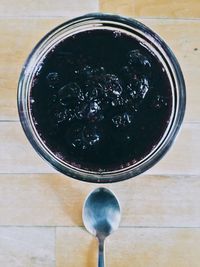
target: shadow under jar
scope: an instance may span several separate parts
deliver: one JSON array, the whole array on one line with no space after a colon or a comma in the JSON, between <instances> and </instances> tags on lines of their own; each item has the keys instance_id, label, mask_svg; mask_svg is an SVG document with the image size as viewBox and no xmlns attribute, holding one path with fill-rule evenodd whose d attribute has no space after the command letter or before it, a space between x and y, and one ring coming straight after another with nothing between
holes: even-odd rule
<instances>
[{"instance_id":1,"label":"shadow under jar","mask_svg":"<svg viewBox=\"0 0 200 267\"><path fill-rule=\"evenodd\" d=\"M135 20L115 15L95 13L70 20L54 29L50 32L38 43L29 56L24 66L19 80L18 91L18 108L21 123L28 139L38 153L60 172L77 179L90 182L115 182L133 177L145 171L154 165L162 157L172 144L183 120L185 108L185 86L183 76L178 63L173 53L160 37L144 25Z\"/></svg>"}]
</instances>

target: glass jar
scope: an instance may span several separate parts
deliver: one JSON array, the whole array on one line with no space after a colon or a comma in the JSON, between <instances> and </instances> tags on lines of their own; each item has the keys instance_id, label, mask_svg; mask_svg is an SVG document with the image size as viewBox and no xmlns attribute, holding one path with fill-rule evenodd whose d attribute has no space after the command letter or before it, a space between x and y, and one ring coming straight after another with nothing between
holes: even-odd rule
<instances>
[{"instance_id":1,"label":"glass jar","mask_svg":"<svg viewBox=\"0 0 200 267\"><path fill-rule=\"evenodd\" d=\"M184 79L179 65L174 55L170 49L160 37L147 27L141 23L133 19L119 16L99 13L93 13L70 20L57 27L43 37L33 50L29 56L23 67L19 81L18 88L18 108L20 120L25 133L29 141L42 158L46 159L54 168L68 176L84 181L91 182L100 182L104 183L120 181L133 177L142 173L159 161L171 146L177 134L183 120L185 109L186 96ZM121 169L113 171L92 171L81 169L71 165L57 157L43 142L34 125L30 109L30 94L31 86L34 75L39 68L42 61L48 53L53 48L65 38L83 31L95 29L106 29L125 33L130 35L138 40L154 53L161 63L167 74L171 85L172 95L172 110L169 123L161 139L148 155L141 160L131 165Z\"/></svg>"}]
</instances>

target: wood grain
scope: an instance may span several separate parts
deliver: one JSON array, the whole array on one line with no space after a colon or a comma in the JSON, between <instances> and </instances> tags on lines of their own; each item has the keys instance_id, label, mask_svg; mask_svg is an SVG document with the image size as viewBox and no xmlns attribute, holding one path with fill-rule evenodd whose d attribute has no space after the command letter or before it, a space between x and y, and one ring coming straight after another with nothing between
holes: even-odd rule
<instances>
[{"instance_id":1,"label":"wood grain","mask_svg":"<svg viewBox=\"0 0 200 267\"><path fill-rule=\"evenodd\" d=\"M123 267L131 267L135 266L146 267L199 267L200 255L200 229L138 229L130 228L128 229L120 229L112 235L109 238L106 243L106 262L107 266L114 267L118 266ZM96 266L97 256L97 241L83 229L79 228L58 228L56 236L56 251L57 263L56 267L76 267L74 266L91 267Z\"/></svg>"},{"instance_id":2,"label":"wood grain","mask_svg":"<svg viewBox=\"0 0 200 267\"><path fill-rule=\"evenodd\" d=\"M200 105L198 104L200 99L199 88L198 90L199 77L200 61L198 60L200 57L200 28L198 25L199 21L187 21L163 20L159 21L155 20L141 20L141 22L147 25L162 37L170 47L175 54L179 62L182 69L186 84L187 102L187 107L186 112L185 121L192 122L199 122L200 114Z\"/></svg>"},{"instance_id":3,"label":"wood grain","mask_svg":"<svg viewBox=\"0 0 200 267\"><path fill-rule=\"evenodd\" d=\"M0 133L0 148L1 146L0 155L0 173L20 173L49 172L53 172L53 169L46 164L37 154L29 143L19 123L20 122L1 122Z\"/></svg>"},{"instance_id":4,"label":"wood grain","mask_svg":"<svg viewBox=\"0 0 200 267\"><path fill-rule=\"evenodd\" d=\"M92 267L97 266L97 243L95 239L91 235L81 228L56 228L56 259L57 257L56 267L74 267L78 266L87 267Z\"/></svg>"},{"instance_id":5,"label":"wood grain","mask_svg":"<svg viewBox=\"0 0 200 267\"><path fill-rule=\"evenodd\" d=\"M0 260L1 266L6 267L51 267L55 267L55 230L52 228L34 228L0 227Z\"/></svg>"},{"instance_id":6,"label":"wood grain","mask_svg":"<svg viewBox=\"0 0 200 267\"><path fill-rule=\"evenodd\" d=\"M85 14L85 13L94 12L98 11L98 0L86 0L88 1L75 0L71 1L67 0L42 0L44 1L37 0L33 1L29 0L1 0L0 7L0 17L17 17L15 16L24 17L53 17L60 16L73 18L74 17Z\"/></svg>"},{"instance_id":7,"label":"wood grain","mask_svg":"<svg viewBox=\"0 0 200 267\"><path fill-rule=\"evenodd\" d=\"M200 18L200 2L197 0L185 0L181 1L165 0L135 0L133 1L129 0L100 0L100 12L107 12L121 14L128 16L137 17L141 17L172 18Z\"/></svg>"},{"instance_id":8,"label":"wood grain","mask_svg":"<svg viewBox=\"0 0 200 267\"><path fill-rule=\"evenodd\" d=\"M0 177L0 215L0 225L31 226L82 226L82 206L85 198L90 191L98 187L98 185L85 183L73 180L60 174L7 174L9 175L2 174ZM200 206L199 208L200 196L199 192L200 184L200 176L154 176L142 175L138 177L124 182L107 185L106 186L115 192L120 201L122 210L122 217L121 226L128 227L200 227Z\"/></svg>"},{"instance_id":9,"label":"wood grain","mask_svg":"<svg viewBox=\"0 0 200 267\"><path fill-rule=\"evenodd\" d=\"M43 173L47 172L50 173L54 173L55 171L52 167L48 165L46 161L42 160L37 154L29 143L22 130L21 126L19 122L1 122L0 133L0 173ZM192 175L196 175L200 174L200 167L199 163L200 153L200 145L199 141L200 131L200 124L185 124L182 129L176 141L170 150L164 158L146 173L153 174L163 174Z\"/></svg>"},{"instance_id":10,"label":"wood grain","mask_svg":"<svg viewBox=\"0 0 200 267\"><path fill-rule=\"evenodd\" d=\"M22 66L29 53L41 37L52 28L66 20L62 18L50 19L46 18L40 19L32 18L34 19L16 19L0 20L0 26L3 38L1 39L0 46L0 56L1 60L0 65L0 120L18 120L16 101L17 83ZM199 106L200 94L198 88L200 63L199 59L200 53L200 21L191 21L159 20L140 20L143 22L162 36L174 51L182 67L186 81L187 91L187 105L186 122L200 122L200 104Z\"/></svg>"},{"instance_id":11,"label":"wood grain","mask_svg":"<svg viewBox=\"0 0 200 267\"><path fill-rule=\"evenodd\" d=\"M0 120L18 120L17 105L17 86L20 73L23 65L28 55L33 48L36 44L42 37L46 33L51 29L65 20L63 19L23 19L7 19L3 20L0 20L0 26L1 32L4 37L0 43L0 56L1 60L0 65Z\"/></svg>"},{"instance_id":12,"label":"wood grain","mask_svg":"<svg viewBox=\"0 0 200 267\"><path fill-rule=\"evenodd\" d=\"M107 240L106 261L107 266L133 267L131 266L150 267L199 267L200 257L200 167L199 163L200 153L200 105L199 78L200 60L200 0L171 1L159 0L89 0L85 1L53 0L36 1L24 0L1 0L0 7L0 30L1 34L0 51L0 183L0 265L4 267L75 267L79 266L92 267L97 265L97 241L82 228L81 214L83 201L88 193L99 185L80 182L69 178L58 173L37 155L27 140L18 121L16 99L18 78L23 64L31 50L44 34L56 26L72 17L96 11L106 12L117 13L136 18L157 32L170 46L179 60L185 77L187 89L187 107L185 119L185 124L173 147L159 163L146 173L135 178L119 183L104 185L114 191L120 200L122 211L122 220L119 230Z\"/></svg>"}]
</instances>

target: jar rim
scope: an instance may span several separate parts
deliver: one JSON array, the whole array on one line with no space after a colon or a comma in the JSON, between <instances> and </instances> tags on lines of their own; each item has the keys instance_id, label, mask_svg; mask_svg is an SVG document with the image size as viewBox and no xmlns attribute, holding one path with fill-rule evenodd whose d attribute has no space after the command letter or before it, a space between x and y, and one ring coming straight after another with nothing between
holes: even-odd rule
<instances>
[{"instance_id":1,"label":"jar rim","mask_svg":"<svg viewBox=\"0 0 200 267\"><path fill-rule=\"evenodd\" d=\"M21 123L25 133L29 141L42 158L46 159L55 169L71 177L82 181L93 182L101 182L103 183L114 182L128 179L142 173L151 167L161 159L171 146L177 134L183 120L185 110L186 100L185 84L182 72L178 62L172 51L168 46L156 33L140 22L131 18L121 17L123 16L100 13L91 13L65 22L52 30L43 37L31 52L24 65L19 79L17 100L18 104L18 110ZM127 167L113 171L103 172L105 171L91 171L75 167L59 158L52 152L45 145L35 129L30 110L30 96L29 98L31 80L41 60L48 52L52 48L52 44L57 44L62 40L71 34L80 29L84 31L88 29L90 25L93 29L105 27L114 26L119 30L125 29L130 32L134 32L140 38L151 44L165 61L171 78L174 85L173 91L174 95L174 107L173 116L171 116L171 122L165 132L165 134L155 149L140 161Z\"/></svg>"}]
</instances>

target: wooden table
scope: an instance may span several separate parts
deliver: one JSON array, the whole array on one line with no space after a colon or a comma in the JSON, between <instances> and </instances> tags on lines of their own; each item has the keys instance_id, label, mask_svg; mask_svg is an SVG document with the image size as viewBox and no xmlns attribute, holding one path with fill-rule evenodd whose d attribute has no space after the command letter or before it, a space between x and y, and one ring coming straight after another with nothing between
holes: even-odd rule
<instances>
[{"instance_id":1,"label":"wooden table","mask_svg":"<svg viewBox=\"0 0 200 267\"><path fill-rule=\"evenodd\" d=\"M200 261L200 100L200 0L184 0L176 1L168 0L101 0L99 4L98 0L48 0L1 0L0 5L0 182L0 267L89 267L96 266L96 253L97 247L96 240L86 232L82 225L81 212L84 199L90 190L99 186L76 181L58 173L38 156L26 139L19 122L16 104L16 95L18 78L23 63L29 52L40 38L53 27L70 18L82 14L97 11L112 12L127 15L138 19L150 27L163 37L176 54L184 73L187 89L187 110L182 130L174 146L163 159L153 168L139 177L124 182L108 185L116 194L120 200L123 212L120 229L107 240L107 250L106 254L107 266L119 267L200 267Z\"/></svg>"}]
</instances>

